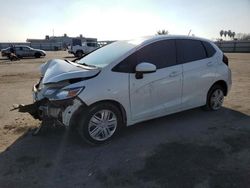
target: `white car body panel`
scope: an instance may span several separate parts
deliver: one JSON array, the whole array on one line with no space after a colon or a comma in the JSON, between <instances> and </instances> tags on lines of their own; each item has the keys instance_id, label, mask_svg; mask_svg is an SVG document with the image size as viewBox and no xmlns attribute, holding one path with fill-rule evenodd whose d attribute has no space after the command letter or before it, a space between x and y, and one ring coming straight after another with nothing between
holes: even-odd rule
<instances>
[{"instance_id":1,"label":"white car body panel","mask_svg":"<svg viewBox=\"0 0 250 188\"><path fill-rule=\"evenodd\" d=\"M143 79L136 79L134 74L130 74L130 101L132 117L133 121L138 121L148 119L166 114L176 110L176 109L180 108L181 102L182 78L182 66L180 65L160 69L153 73L145 74L144 75Z\"/></svg>"},{"instance_id":2,"label":"white car body panel","mask_svg":"<svg viewBox=\"0 0 250 188\"><path fill-rule=\"evenodd\" d=\"M65 80L69 79L80 78L90 77L95 75L99 73L101 71L99 70L84 66L71 62L65 62L65 60L54 59L49 61L45 64L44 64L40 67L43 78L42 82L43 84L54 83Z\"/></svg>"},{"instance_id":3,"label":"white car body panel","mask_svg":"<svg viewBox=\"0 0 250 188\"><path fill-rule=\"evenodd\" d=\"M199 105L205 105L206 103L206 99L207 93L209 88L206 86L212 86L214 82L215 73L216 71L215 66L213 60L213 56L209 58L183 64L183 85L182 104L182 108L191 108L195 107Z\"/></svg>"}]
</instances>

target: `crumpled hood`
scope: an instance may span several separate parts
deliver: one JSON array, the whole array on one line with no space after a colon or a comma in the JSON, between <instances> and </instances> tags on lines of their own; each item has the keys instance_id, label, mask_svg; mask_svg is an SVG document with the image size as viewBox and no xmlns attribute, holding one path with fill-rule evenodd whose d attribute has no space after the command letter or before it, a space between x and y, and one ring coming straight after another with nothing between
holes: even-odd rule
<instances>
[{"instance_id":1,"label":"crumpled hood","mask_svg":"<svg viewBox=\"0 0 250 188\"><path fill-rule=\"evenodd\" d=\"M100 71L100 69L98 69L86 66L80 65L76 63L68 61L57 59L52 59L54 60L49 60L49 61L41 65L40 70L41 68L41 73L43 77L42 84L54 83L65 80L77 78L84 78L91 77L97 75Z\"/></svg>"}]
</instances>

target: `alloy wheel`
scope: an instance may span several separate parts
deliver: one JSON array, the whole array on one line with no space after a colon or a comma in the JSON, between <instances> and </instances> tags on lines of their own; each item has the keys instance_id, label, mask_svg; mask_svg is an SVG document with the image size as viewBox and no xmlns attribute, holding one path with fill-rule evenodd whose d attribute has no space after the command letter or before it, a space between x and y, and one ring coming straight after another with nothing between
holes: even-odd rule
<instances>
[{"instance_id":1,"label":"alloy wheel","mask_svg":"<svg viewBox=\"0 0 250 188\"><path fill-rule=\"evenodd\" d=\"M211 96L210 101L211 108L214 110L216 110L220 109L223 103L224 99L224 94L222 90L221 89L218 89L214 90L214 91Z\"/></svg>"},{"instance_id":2,"label":"alloy wheel","mask_svg":"<svg viewBox=\"0 0 250 188\"><path fill-rule=\"evenodd\" d=\"M90 120L88 126L89 135L95 140L100 141L104 141L111 137L115 132L117 127L117 119L116 114L109 110L100 110L93 115Z\"/></svg>"}]
</instances>

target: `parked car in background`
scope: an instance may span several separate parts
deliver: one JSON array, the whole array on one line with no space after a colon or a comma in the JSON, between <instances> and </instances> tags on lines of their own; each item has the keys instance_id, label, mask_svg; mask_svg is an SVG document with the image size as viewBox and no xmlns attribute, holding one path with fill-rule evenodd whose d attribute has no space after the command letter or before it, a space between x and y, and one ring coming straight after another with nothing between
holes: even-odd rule
<instances>
[{"instance_id":1,"label":"parked car in background","mask_svg":"<svg viewBox=\"0 0 250 188\"><path fill-rule=\"evenodd\" d=\"M80 60L75 62L67 60L51 60L41 66L41 79L33 88L34 105L36 110L31 113L34 117L43 120L54 120L67 127L76 127L82 137L89 142L96 144L100 144L109 140L115 135L122 126L129 126L134 124L140 122L197 107L203 106L207 109L212 111L219 110L222 106L224 98L228 93L231 87L231 71L228 65L228 59L216 45L208 40L194 37L182 36L161 36L147 37L135 40L125 41L118 41L103 47L87 55Z\"/></svg>"},{"instance_id":2,"label":"parked car in background","mask_svg":"<svg viewBox=\"0 0 250 188\"><path fill-rule=\"evenodd\" d=\"M15 53L17 57L21 58L26 57L34 57L38 58L46 56L46 52L43 50L31 48L31 47L23 45L16 45L16 46L5 48L7 49L2 49L1 51L1 55L4 57L9 57L11 52L11 48L15 49L14 50L14 54Z\"/></svg>"},{"instance_id":3,"label":"parked car in background","mask_svg":"<svg viewBox=\"0 0 250 188\"><path fill-rule=\"evenodd\" d=\"M78 58L95 50L99 47L96 38L86 38L83 40L82 40L78 38L74 38L73 40L72 38L72 42L69 49L68 48L68 53L72 54L76 57L78 57Z\"/></svg>"}]
</instances>

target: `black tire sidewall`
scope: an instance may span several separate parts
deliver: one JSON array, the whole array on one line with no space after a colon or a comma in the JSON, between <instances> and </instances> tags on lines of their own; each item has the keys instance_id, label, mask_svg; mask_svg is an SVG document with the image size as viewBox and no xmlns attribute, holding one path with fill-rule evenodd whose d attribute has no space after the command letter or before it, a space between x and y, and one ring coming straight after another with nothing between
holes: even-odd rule
<instances>
[{"instance_id":1,"label":"black tire sidewall","mask_svg":"<svg viewBox=\"0 0 250 188\"><path fill-rule=\"evenodd\" d=\"M115 105L108 103L100 103L102 104L98 104L91 106L90 106L85 115L81 120L79 125L79 129L78 130L82 138L89 143L96 145L102 144L107 142L111 140L114 136L116 136L120 129L122 125L122 116L120 110ZM92 138L89 133L88 129L88 125L90 120L94 114L101 110L109 110L113 112L116 116L117 120L117 126L115 131L113 135L107 139L103 141L99 141Z\"/></svg>"},{"instance_id":2,"label":"black tire sidewall","mask_svg":"<svg viewBox=\"0 0 250 188\"><path fill-rule=\"evenodd\" d=\"M41 54L37 53L35 53L35 57L38 58L42 57L41 56Z\"/></svg>"},{"instance_id":3,"label":"black tire sidewall","mask_svg":"<svg viewBox=\"0 0 250 188\"><path fill-rule=\"evenodd\" d=\"M82 57L83 53L84 52L78 51L76 53L77 58L78 57Z\"/></svg>"}]
</instances>

